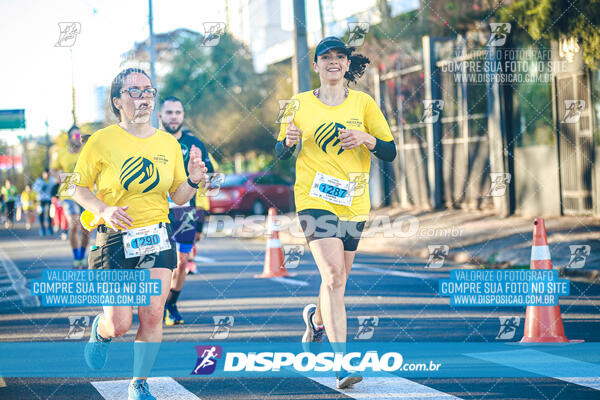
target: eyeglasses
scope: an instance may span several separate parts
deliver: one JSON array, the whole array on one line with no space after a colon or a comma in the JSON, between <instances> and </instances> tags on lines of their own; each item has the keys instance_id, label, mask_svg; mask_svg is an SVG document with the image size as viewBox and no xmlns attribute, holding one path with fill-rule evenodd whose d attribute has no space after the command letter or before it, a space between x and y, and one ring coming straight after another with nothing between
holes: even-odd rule
<instances>
[{"instance_id":1,"label":"eyeglasses","mask_svg":"<svg viewBox=\"0 0 600 400\"><path fill-rule=\"evenodd\" d=\"M143 94L147 94L153 96L151 97L155 97L157 93L157 89L153 88L147 88L143 90L135 87L131 87L131 88L121 90L120 93L128 92L130 97L135 98L141 98Z\"/></svg>"}]
</instances>

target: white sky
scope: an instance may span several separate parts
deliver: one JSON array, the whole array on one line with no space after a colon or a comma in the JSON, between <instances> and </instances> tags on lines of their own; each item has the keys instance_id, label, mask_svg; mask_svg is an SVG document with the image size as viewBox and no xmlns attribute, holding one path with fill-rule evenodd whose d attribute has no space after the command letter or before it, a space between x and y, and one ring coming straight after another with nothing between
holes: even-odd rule
<instances>
[{"instance_id":1,"label":"white sky","mask_svg":"<svg viewBox=\"0 0 600 400\"><path fill-rule=\"evenodd\" d=\"M47 117L51 136L71 125L71 63L68 47L54 47L59 37L58 22L81 22L81 30L72 49L74 66L78 121L87 121L93 117L96 96L94 92L95 86L109 86L111 79L118 73L122 54L131 49L136 41L141 41L148 37L148 0L64 0L60 1L32 0L1 0L0 5L0 36L2 40L1 50L3 61L0 65L0 109L12 109L25 108L27 127L24 134L35 136L45 134L44 122ZM225 22L225 0L153 0L155 34L179 28L186 28L203 32L203 22ZM0 137L12 143L16 134L22 134L24 130L0 131Z\"/></svg>"}]
</instances>

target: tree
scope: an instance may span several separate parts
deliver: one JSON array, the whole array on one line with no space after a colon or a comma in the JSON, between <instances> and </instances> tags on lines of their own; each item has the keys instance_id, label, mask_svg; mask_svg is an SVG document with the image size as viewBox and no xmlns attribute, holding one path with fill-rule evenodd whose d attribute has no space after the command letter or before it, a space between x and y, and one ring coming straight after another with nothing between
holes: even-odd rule
<instances>
[{"instance_id":1,"label":"tree","mask_svg":"<svg viewBox=\"0 0 600 400\"><path fill-rule=\"evenodd\" d=\"M600 31L598 27L600 23L600 0L515 0L511 6L501 9L500 14L505 21L515 20L522 27L528 31L534 40L544 38L557 40L564 36L576 38L582 48L584 61L590 68L597 69L600 65Z\"/></svg>"},{"instance_id":2,"label":"tree","mask_svg":"<svg viewBox=\"0 0 600 400\"><path fill-rule=\"evenodd\" d=\"M160 97L177 96L183 101L186 114L185 124L191 128L197 136L207 142L208 148L218 160L236 153L254 150L261 152L272 152L275 141L274 136L277 127L273 123L277 114L265 115L265 105L270 102L277 103L276 99L270 95L280 77L271 73L257 74L254 70L250 53L244 45L236 40L229 34L225 33L216 47L202 47L202 37L185 37L177 39L174 46L170 72L164 77Z\"/></svg>"}]
</instances>

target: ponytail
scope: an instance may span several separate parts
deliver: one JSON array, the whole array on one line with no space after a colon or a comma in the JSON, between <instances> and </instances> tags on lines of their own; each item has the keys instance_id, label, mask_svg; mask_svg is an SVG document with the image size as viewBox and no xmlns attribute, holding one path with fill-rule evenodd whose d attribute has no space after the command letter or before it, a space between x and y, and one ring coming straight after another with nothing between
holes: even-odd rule
<instances>
[{"instance_id":1,"label":"ponytail","mask_svg":"<svg viewBox=\"0 0 600 400\"><path fill-rule=\"evenodd\" d=\"M349 82L355 83L364 74L366 67L370 62L370 60L362 54L358 53L353 54L355 48L350 48L350 53L348 57L351 62L350 65L349 70L345 73L344 78Z\"/></svg>"}]
</instances>

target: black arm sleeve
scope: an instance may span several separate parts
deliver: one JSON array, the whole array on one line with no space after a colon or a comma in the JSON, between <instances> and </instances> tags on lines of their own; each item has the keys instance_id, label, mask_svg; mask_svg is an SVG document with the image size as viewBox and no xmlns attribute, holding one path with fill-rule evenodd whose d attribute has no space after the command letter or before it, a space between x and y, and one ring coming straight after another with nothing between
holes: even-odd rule
<instances>
[{"instance_id":1,"label":"black arm sleeve","mask_svg":"<svg viewBox=\"0 0 600 400\"><path fill-rule=\"evenodd\" d=\"M375 156L384 161L388 161L389 162L394 160L396 156L396 146L393 140L388 142L380 140L381 139L376 138L376 143L375 148L371 151Z\"/></svg>"},{"instance_id":2,"label":"black arm sleeve","mask_svg":"<svg viewBox=\"0 0 600 400\"><path fill-rule=\"evenodd\" d=\"M285 143L285 137L283 140L276 143L275 150L277 158L281 160L289 159L293 154L296 148L296 145L292 146L291 148L286 146Z\"/></svg>"}]
</instances>

